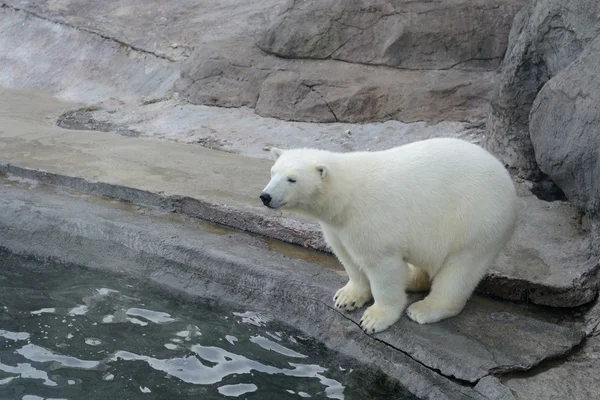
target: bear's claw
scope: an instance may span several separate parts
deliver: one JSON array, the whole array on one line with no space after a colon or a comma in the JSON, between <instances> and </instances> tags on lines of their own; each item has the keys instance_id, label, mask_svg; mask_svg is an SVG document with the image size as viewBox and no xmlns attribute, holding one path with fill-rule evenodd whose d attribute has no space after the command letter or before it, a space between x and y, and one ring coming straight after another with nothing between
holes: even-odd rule
<instances>
[{"instance_id":1,"label":"bear's claw","mask_svg":"<svg viewBox=\"0 0 600 400\"><path fill-rule=\"evenodd\" d=\"M353 283L349 282L344 287L338 290L334 298L335 307L339 309L344 309L348 311L352 311L363 306L366 303L372 299L371 295L370 290L366 289L359 290Z\"/></svg>"}]
</instances>

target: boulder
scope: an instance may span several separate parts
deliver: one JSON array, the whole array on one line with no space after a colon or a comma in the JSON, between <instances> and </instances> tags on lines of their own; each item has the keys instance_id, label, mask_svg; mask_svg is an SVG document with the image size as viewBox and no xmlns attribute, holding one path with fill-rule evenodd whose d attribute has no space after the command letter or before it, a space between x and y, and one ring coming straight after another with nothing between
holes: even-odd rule
<instances>
[{"instance_id":1,"label":"boulder","mask_svg":"<svg viewBox=\"0 0 600 400\"><path fill-rule=\"evenodd\" d=\"M258 38L257 43L261 49L281 57L290 58L335 59L350 62L389 66L397 68L418 69L448 69L452 68L471 69L475 68L494 69L499 65L506 49L509 29L515 14L528 0L438 0L425 2L409 0L347 0L309 0L292 2L291 6Z\"/></svg>"},{"instance_id":2,"label":"boulder","mask_svg":"<svg viewBox=\"0 0 600 400\"><path fill-rule=\"evenodd\" d=\"M500 81L491 103L491 109L486 128L485 147L499 156L512 172L526 179L539 180L545 177L536 164L534 151L529 134L529 112L538 92L545 83L577 58L587 43L597 36L600 31L600 3L596 0L534 0L531 5L521 10L516 16L510 33L508 48L502 64Z\"/></svg>"},{"instance_id":3,"label":"boulder","mask_svg":"<svg viewBox=\"0 0 600 400\"><path fill-rule=\"evenodd\" d=\"M532 107L529 129L537 163L542 172L548 175L564 192L571 201L588 215L596 239L600 239L600 162L599 158L600 144L600 80L600 36L593 40L576 60L556 75L541 89ZM594 246L600 250L600 240L596 240Z\"/></svg>"}]
</instances>

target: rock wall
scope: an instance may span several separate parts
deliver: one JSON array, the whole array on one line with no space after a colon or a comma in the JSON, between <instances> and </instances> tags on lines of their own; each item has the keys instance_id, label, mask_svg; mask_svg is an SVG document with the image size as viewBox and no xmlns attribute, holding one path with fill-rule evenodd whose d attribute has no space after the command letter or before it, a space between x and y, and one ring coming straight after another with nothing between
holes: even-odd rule
<instances>
[{"instance_id":1,"label":"rock wall","mask_svg":"<svg viewBox=\"0 0 600 400\"><path fill-rule=\"evenodd\" d=\"M529 6L521 10L516 16L510 33L508 49L502 64L500 81L491 102L491 111L487 120L485 146L490 150L500 156L513 173L526 179L539 180L544 177L536 163L534 150L529 135L529 114L533 103L539 91L545 83L577 58L584 48L600 31L600 3L596 0L534 0Z\"/></svg>"},{"instance_id":2,"label":"rock wall","mask_svg":"<svg viewBox=\"0 0 600 400\"><path fill-rule=\"evenodd\" d=\"M381 0L310 0L306 1L294 1L287 12L282 15L262 34L257 43L260 48L270 53L287 58L333 59L351 62L411 69L428 69L473 68L494 69L499 65L506 49L509 29L514 15L523 5L527 4L527 0L438 0L425 2L408 0L401 1Z\"/></svg>"},{"instance_id":3,"label":"rock wall","mask_svg":"<svg viewBox=\"0 0 600 400\"><path fill-rule=\"evenodd\" d=\"M488 117L484 145L499 156L514 174L525 179L542 182L542 191L556 184L584 215L583 226L592 230L593 246L600 253L600 164L598 160L600 145L600 86L598 79L600 71L600 2L596 0L536 0L517 14L510 33L508 49L501 68L500 82L491 102L491 111Z\"/></svg>"},{"instance_id":4,"label":"rock wall","mask_svg":"<svg viewBox=\"0 0 600 400\"><path fill-rule=\"evenodd\" d=\"M290 1L285 11L253 39L247 37L198 45L182 67L182 78L176 88L191 103L234 107L247 106L255 109L259 115L295 121L320 122L361 122L391 120L414 122L462 121L482 127L488 113L490 96L496 81L496 70L506 49L511 21L516 13L529 0L436 0L425 2L409 0L310 0L306 1Z\"/></svg>"},{"instance_id":5,"label":"rock wall","mask_svg":"<svg viewBox=\"0 0 600 400\"><path fill-rule=\"evenodd\" d=\"M537 163L543 173L547 174L564 192L571 201L588 215L594 235L598 239L594 242L596 249L600 251L600 194L600 35L591 44L587 46L579 58L555 76L542 88L533 105L530 120L530 135Z\"/></svg>"}]
</instances>

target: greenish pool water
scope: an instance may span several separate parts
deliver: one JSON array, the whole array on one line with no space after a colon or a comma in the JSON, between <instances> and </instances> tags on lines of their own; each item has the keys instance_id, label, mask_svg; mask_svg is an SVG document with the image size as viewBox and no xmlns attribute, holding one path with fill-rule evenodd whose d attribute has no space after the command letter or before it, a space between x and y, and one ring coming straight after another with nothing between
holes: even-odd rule
<instances>
[{"instance_id":1,"label":"greenish pool water","mask_svg":"<svg viewBox=\"0 0 600 400\"><path fill-rule=\"evenodd\" d=\"M0 252L0 399L38 400L43 399L97 400L114 399L274 399L413 399L394 382L343 357L282 323L272 321L248 308L240 308L177 296L124 275L108 274L81 268L41 263Z\"/></svg>"}]
</instances>

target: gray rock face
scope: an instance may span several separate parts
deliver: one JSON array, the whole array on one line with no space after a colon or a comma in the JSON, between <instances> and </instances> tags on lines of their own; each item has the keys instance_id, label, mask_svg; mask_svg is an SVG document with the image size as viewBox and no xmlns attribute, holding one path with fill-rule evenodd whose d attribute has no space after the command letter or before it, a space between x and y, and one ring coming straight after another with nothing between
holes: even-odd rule
<instances>
[{"instance_id":1,"label":"gray rock face","mask_svg":"<svg viewBox=\"0 0 600 400\"><path fill-rule=\"evenodd\" d=\"M255 108L257 114L292 121L321 122L360 122L390 120L439 122L444 120L465 121L481 126L486 118L491 91L496 81L495 69L506 49L510 24L514 15L527 0L487 0L469 1L439 0L427 2L373 0L368 1L356 0L348 1L291 1L287 9L255 41L250 36L198 44L191 56L182 66L182 77L175 88L187 100L195 104Z\"/></svg>"},{"instance_id":2,"label":"gray rock face","mask_svg":"<svg viewBox=\"0 0 600 400\"><path fill-rule=\"evenodd\" d=\"M116 98L122 101L137 101L141 98L161 98L167 96L180 75L178 68L169 61L146 52L128 54L120 43L73 27L68 24L56 24L10 7L0 7L0 86L41 89L55 94L61 98L74 101L91 102L104 102Z\"/></svg>"},{"instance_id":3,"label":"gray rock face","mask_svg":"<svg viewBox=\"0 0 600 400\"><path fill-rule=\"evenodd\" d=\"M266 55L252 44L238 41L224 41L198 46L190 58L182 66L182 79L175 85L182 97L193 103L231 107L247 106L254 108L259 115L294 121L321 122L358 122L387 120L439 122L445 120L483 123L488 110L488 104L492 88L496 80L496 72L473 72L457 70L433 70L413 71L361 65L331 60L289 60Z\"/></svg>"},{"instance_id":4,"label":"gray rock face","mask_svg":"<svg viewBox=\"0 0 600 400\"><path fill-rule=\"evenodd\" d=\"M529 114L537 93L546 82L575 59L579 55L586 44L600 32L600 3L596 0L534 0L532 4L519 12L515 18L510 34L508 48L502 66L499 86L491 102L492 109L487 122L485 147L498 155L513 172L527 179L540 180L543 176L536 163L533 147L529 135Z\"/></svg>"},{"instance_id":5,"label":"gray rock face","mask_svg":"<svg viewBox=\"0 0 600 400\"><path fill-rule=\"evenodd\" d=\"M480 380L474 388L474 390L480 393L485 397L490 400L517 400L509 388L503 385L499 379L493 376L486 376Z\"/></svg>"},{"instance_id":6,"label":"gray rock face","mask_svg":"<svg viewBox=\"0 0 600 400\"><path fill-rule=\"evenodd\" d=\"M285 9L286 0L265 0L245 2L237 0L180 0L172 2L166 2L162 0L111 0L105 1L57 0L2 0L10 6L68 26L76 27L81 31L98 34L104 38L116 40L137 50L175 61L185 59L199 41L210 41L255 34Z\"/></svg>"},{"instance_id":7,"label":"gray rock face","mask_svg":"<svg viewBox=\"0 0 600 400\"><path fill-rule=\"evenodd\" d=\"M531 112L530 133L537 162L541 170L560 186L570 200L588 214L596 238L600 238L600 86L600 36L587 46L579 58L554 77L542 88L535 101ZM595 246L600 250L600 240L596 240Z\"/></svg>"},{"instance_id":8,"label":"gray rock face","mask_svg":"<svg viewBox=\"0 0 600 400\"><path fill-rule=\"evenodd\" d=\"M249 42L245 44L236 41L220 41L199 45L186 62L182 63L182 78L176 83L175 88L183 98L195 104L212 105L223 107L240 107L244 106L254 108L258 99L262 84L271 72L271 68L284 68L285 62L278 63L273 57L272 64L265 62L263 53Z\"/></svg>"},{"instance_id":9,"label":"gray rock face","mask_svg":"<svg viewBox=\"0 0 600 400\"><path fill-rule=\"evenodd\" d=\"M270 75L263 83L255 110L259 115L270 116L297 121L326 122L358 122L374 120L400 120L404 122L414 122L418 121L439 122L443 120L476 122L486 112L490 92L495 79L495 73L491 72L476 75L472 73L460 71L397 71L389 69L375 71L373 68L330 61L328 62L315 62L312 66L293 71L277 71Z\"/></svg>"},{"instance_id":10,"label":"gray rock face","mask_svg":"<svg viewBox=\"0 0 600 400\"><path fill-rule=\"evenodd\" d=\"M600 391L600 352L600 335L588 339L582 349L569 357L567 362L561 363L532 376L516 376L508 378L505 383L519 399L576 400L589 400L598 398Z\"/></svg>"},{"instance_id":11,"label":"gray rock face","mask_svg":"<svg viewBox=\"0 0 600 400\"><path fill-rule=\"evenodd\" d=\"M335 59L350 62L390 66L398 68L419 69L481 68L492 69L498 66L506 48L508 33L514 15L528 0L439 0L423 2L419 1L365 0L311 0L307 1L293 1L289 8L257 39L259 48L282 57L291 58Z\"/></svg>"}]
</instances>

